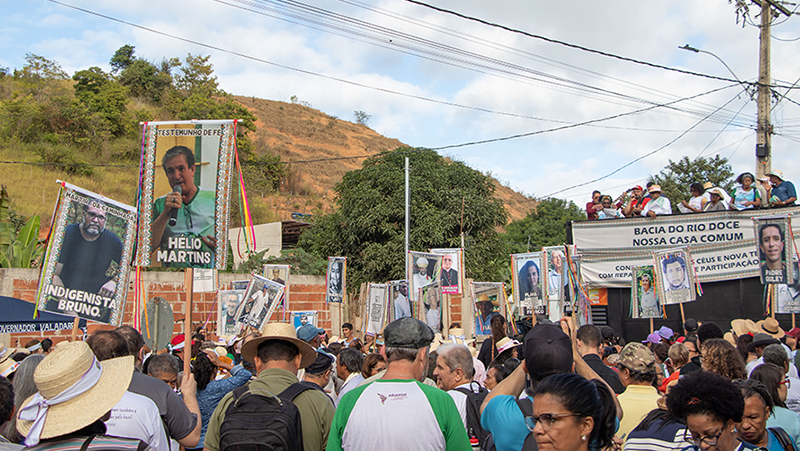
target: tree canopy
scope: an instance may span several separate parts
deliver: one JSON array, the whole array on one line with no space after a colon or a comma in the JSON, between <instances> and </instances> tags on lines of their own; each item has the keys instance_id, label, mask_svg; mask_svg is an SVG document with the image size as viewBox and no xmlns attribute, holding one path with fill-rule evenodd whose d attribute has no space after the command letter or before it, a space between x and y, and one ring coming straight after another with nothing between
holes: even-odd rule
<instances>
[{"instance_id":1,"label":"tree canopy","mask_svg":"<svg viewBox=\"0 0 800 451\"><path fill-rule=\"evenodd\" d=\"M731 193L734 187L732 178L734 174L731 166L726 158L716 155L712 158L699 157L693 160L685 157L676 162L670 160L666 167L658 174L652 176L650 180L661 187L663 193L671 202L674 213L679 213L677 206L682 200L687 200L691 197L690 190L690 185L695 182L702 184L709 182L714 186L719 187Z\"/></svg>"},{"instance_id":2,"label":"tree canopy","mask_svg":"<svg viewBox=\"0 0 800 451\"><path fill-rule=\"evenodd\" d=\"M402 148L367 159L361 169L348 172L336 187L338 209L333 213L319 217L313 227L304 233L298 246L320 257L335 256L347 256L349 286L356 287L363 282L381 282L404 278L405 257L404 252L404 156L410 158L410 250L426 251L430 248L459 248L463 204L463 229L465 236L465 256L466 276L478 280L495 280L502 274L495 261L497 255L503 255L503 246L495 229L505 223L506 213L501 201L494 197L494 186L490 178L458 161L448 161L433 150Z\"/></svg>"},{"instance_id":3,"label":"tree canopy","mask_svg":"<svg viewBox=\"0 0 800 451\"><path fill-rule=\"evenodd\" d=\"M512 222L506 226L506 232L503 237L512 253L520 253L539 250L541 247L561 245L567 242L567 229L566 225L569 221L586 220L585 212L571 201L555 198L548 198L540 201L538 205L522 220Z\"/></svg>"}]
</instances>

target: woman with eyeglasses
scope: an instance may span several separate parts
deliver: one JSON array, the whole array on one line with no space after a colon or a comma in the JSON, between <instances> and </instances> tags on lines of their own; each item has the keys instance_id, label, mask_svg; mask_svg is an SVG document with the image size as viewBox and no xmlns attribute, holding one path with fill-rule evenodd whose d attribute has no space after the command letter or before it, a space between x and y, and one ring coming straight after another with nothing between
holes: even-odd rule
<instances>
[{"instance_id":1,"label":"woman with eyeglasses","mask_svg":"<svg viewBox=\"0 0 800 451\"><path fill-rule=\"evenodd\" d=\"M736 424L737 435L740 439L761 449L765 449L769 451L794 451L795 443L782 429L778 431L773 428L767 429L767 418L771 415L774 405L772 398L767 389L761 382L751 379L749 380L738 380L734 382L741 390L745 400L745 404L742 421ZM791 442L791 446L783 446L778 434L785 434L784 439L787 443Z\"/></svg>"},{"instance_id":2,"label":"woman with eyeglasses","mask_svg":"<svg viewBox=\"0 0 800 451\"><path fill-rule=\"evenodd\" d=\"M800 441L800 415L786 408L785 402L788 392L789 381L785 376L783 369L778 366L771 363L766 363L756 367L751 374L749 378L761 382L766 388L772 399L774 406L767 420L767 427L779 427L786 431L796 443Z\"/></svg>"},{"instance_id":3,"label":"woman with eyeglasses","mask_svg":"<svg viewBox=\"0 0 800 451\"><path fill-rule=\"evenodd\" d=\"M526 424L531 431L540 451L599 451L611 446L616 428L616 407L613 396L605 384L598 380L590 381L575 373L564 373L547 377L536 387L533 398L533 414L525 418Z\"/></svg>"},{"instance_id":4,"label":"woman with eyeglasses","mask_svg":"<svg viewBox=\"0 0 800 451\"><path fill-rule=\"evenodd\" d=\"M667 407L674 417L686 425L685 441L703 451L741 451L745 449L755 449L752 445L746 444L735 436L735 423L741 422L744 409L744 400L741 392L730 379L708 371L695 371L681 378L677 384L671 387L666 397Z\"/></svg>"}]
</instances>

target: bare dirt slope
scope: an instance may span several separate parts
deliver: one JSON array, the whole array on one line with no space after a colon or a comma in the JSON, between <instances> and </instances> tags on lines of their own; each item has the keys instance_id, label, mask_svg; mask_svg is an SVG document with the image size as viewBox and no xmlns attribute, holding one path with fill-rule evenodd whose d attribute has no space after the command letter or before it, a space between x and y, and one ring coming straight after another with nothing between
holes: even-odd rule
<instances>
[{"instance_id":1,"label":"bare dirt slope","mask_svg":"<svg viewBox=\"0 0 800 451\"><path fill-rule=\"evenodd\" d=\"M257 152L269 152L280 156L283 161L297 161L304 162L290 165L290 174L277 195L263 197L263 201L283 219L290 219L292 213L312 213L330 212L332 208L335 184L339 182L346 172L360 168L365 157L405 145L399 140L385 137L366 126L332 117L302 102L293 103L238 96L234 98L251 111L257 118L257 131L252 138ZM522 219L536 204L531 199L501 184L495 179L496 196L504 202L511 221Z\"/></svg>"}]
</instances>

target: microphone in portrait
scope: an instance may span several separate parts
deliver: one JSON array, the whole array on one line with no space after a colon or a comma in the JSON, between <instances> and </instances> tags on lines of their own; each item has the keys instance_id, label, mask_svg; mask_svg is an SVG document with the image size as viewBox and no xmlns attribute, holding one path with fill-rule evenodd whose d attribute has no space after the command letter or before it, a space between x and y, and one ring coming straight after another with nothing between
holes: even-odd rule
<instances>
[{"instance_id":1,"label":"microphone in portrait","mask_svg":"<svg viewBox=\"0 0 800 451\"><path fill-rule=\"evenodd\" d=\"M177 222L177 216L178 210L177 208L173 208L170 213L170 217L168 222L169 226L175 226ZM178 184L173 188L173 192L175 192L179 194L182 194L182 186Z\"/></svg>"}]
</instances>

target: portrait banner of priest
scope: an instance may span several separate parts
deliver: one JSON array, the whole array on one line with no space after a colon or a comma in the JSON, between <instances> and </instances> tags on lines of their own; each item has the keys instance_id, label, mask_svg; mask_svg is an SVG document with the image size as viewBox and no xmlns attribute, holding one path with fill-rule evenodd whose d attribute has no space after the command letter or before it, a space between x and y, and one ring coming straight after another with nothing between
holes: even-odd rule
<instances>
[{"instance_id":1,"label":"portrait banner of priest","mask_svg":"<svg viewBox=\"0 0 800 451\"><path fill-rule=\"evenodd\" d=\"M463 254L463 249L457 248L442 248L440 249L430 249L431 253L442 254L442 263L440 280L441 280L442 293L447 294L463 294L462 284L464 263Z\"/></svg>"},{"instance_id":2,"label":"portrait banner of priest","mask_svg":"<svg viewBox=\"0 0 800 451\"><path fill-rule=\"evenodd\" d=\"M346 288L346 257L329 257L326 275L326 303L339 303L343 302Z\"/></svg>"},{"instance_id":3,"label":"portrait banner of priest","mask_svg":"<svg viewBox=\"0 0 800 451\"><path fill-rule=\"evenodd\" d=\"M136 265L181 268L207 268L226 269L229 211L232 175L235 171L236 120L220 120L192 121L149 122L144 125L143 154L140 174L139 223Z\"/></svg>"},{"instance_id":4,"label":"portrait banner of priest","mask_svg":"<svg viewBox=\"0 0 800 451\"><path fill-rule=\"evenodd\" d=\"M420 305L420 289L431 283L437 282L440 286L442 255L438 254L410 251L409 253L407 273L409 278L408 285L408 291L412 303Z\"/></svg>"},{"instance_id":5,"label":"portrait banner of priest","mask_svg":"<svg viewBox=\"0 0 800 451\"><path fill-rule=\"evenodd\" d=\"M83 318L117 326L122 324L128 285L128 276L134 247L136 228L136 212L135 208L61 181L61 186L51 226L51 236L43 259L36 301L37 310ZM38 229L30 232L38 234Z\"/></svg>"}]
</instances>

